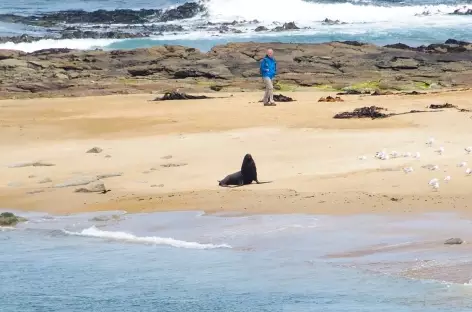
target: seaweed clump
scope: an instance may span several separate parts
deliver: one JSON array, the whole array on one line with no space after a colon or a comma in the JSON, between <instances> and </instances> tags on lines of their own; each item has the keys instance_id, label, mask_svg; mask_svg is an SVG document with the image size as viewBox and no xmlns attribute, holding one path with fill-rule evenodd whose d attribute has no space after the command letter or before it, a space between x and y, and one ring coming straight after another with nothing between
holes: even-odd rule
<instances>
[{"instance_id":1,"label":"seaweed clump","mask_svg":"<svg viewBox=\"0 0 472 312\"><path fill-rule=\"evenodd\" d=\"M296 101L292 98L287 96L285 96L281 94L277 94L273 96L274 101L277 102L291 102Z\"/></svg>"},{"instance_id":2,"label":"seaweed clump","mask_svg":"<svg viewBox=\"0 0 472 312\"><path fill-rule=\"evenodd\" d=\"M344 112L336 114L333 118L338 119L342 119L363 118L369 118L373 119L384 118L391 116L391 114L386 114L380 111L387 109L380 107L375 106L371 106L369 107L363 107L354 109L354 111L350 112Z\"/></svg>"}]
</instances>

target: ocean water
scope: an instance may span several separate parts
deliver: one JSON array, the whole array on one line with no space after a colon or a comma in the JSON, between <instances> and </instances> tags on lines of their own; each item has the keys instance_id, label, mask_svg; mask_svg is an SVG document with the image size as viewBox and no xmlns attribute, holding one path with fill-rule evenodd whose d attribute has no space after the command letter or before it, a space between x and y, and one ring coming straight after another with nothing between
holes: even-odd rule
<instances>
[{"instance_id":1,"label":"ocean water","mask_svg":"<svg viewBox=\"0 0 472 312\"><path fill-rule=\"evenodd\" d=\"M313 43L340 40L355 40L383 45L400 42L415 46L423 44L439 43L451 38L462 40L472 40L472 15L465 16L451 15L454 10L461 8L472 8L471 0L289 0L201 0L208 12L189 19L167 22L185 27L183 31L156 33L147 38L131 39L89 39L45 40L29 43L17 43L7 42L0 44L0 48L16 49L26 51L34 51L39 49L64 47L80 49L100 48L105 49L129 49L167 44L179 44L198 48L206 52L217 44L248 41ZM0 13L7 14L31 15L72 9L97 10L156 8L168 9L186 2L171 0L87 0L83 1L75 0L66 1L52 0L3 0L0 9ZM24 33L34 35L44 35L50 30L18 24L0 23L0 36L20 35ZM278 25L292 21L303 29L286 32L255 32L256 27L265 26L271 29ZM217 28L208 26L208 22L216 24L247 21L257 20L257 23L240 23L232 28L242 33L231 32L221 33ZM338 20L346 24L332 25L324 25L321 21L325 19ZM102 25L80 25L85 29L104 26ZM107 25L118 29L125 25ZM150 22L147 26L163 24Z\"/></svg>"},{"instance_id":2,"label":"ocean water","mask_svg":"<svg viewBox=\"0 0 472 312\"><path fill-rule=\"evenodd\" d=\"M1 228L0 233L0 296L2 312L33 311L164 311L297 311L430 312L469 311L472 307L472 265L470 245L446 246L442 244L444 238L459 235L465 239L472 237L472 222L447 214L435 214L404 218L375 216L338 217L305 215L255 216L222 215L210 216L195 212L132 214L121 212L101 212L80 215L56 216L39 213L25 214L29 221L15 229Z\"/></svg>"}]
</instances>

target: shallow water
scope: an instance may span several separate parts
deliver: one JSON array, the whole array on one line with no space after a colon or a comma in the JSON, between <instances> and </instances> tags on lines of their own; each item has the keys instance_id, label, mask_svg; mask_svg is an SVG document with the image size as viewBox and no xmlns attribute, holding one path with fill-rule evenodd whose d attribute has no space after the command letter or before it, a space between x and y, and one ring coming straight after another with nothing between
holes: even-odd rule
<instances>
[{"instance_id":1,"label":"shallow water","mask_svg":"<svg viewBox=\"0 0 472 312\"><path fill-rule=\"evenodd\" d=\"M429 215L410 220L372 216L341 217L293 215L279 216L255 216L237 217L209 216L193 212L140 214L130 215L120 212L110 212L58 217L41 214L26 215L30 221L14 230L4 228L0 233L0 246L4 252L0 253L0 297L3 311L293 311L463 311L472 307L472 286L435 279L442 274L427 274L418 279L406 274L413 268L433 260L432 272L438 272L446 266L457 264L460 276L471 274L467 267L461 266L471 253L468 245L444 247L441 243L450 236L472 237L470 222L451 215ZM440 242L433 248L392 248L378 253L378 246L428 242ZM375 251L363 256L340 257L332 256L338 253L354 252L368 248ZM446 236L435 228L448 232Z\"/></svg>"}]
</instances>

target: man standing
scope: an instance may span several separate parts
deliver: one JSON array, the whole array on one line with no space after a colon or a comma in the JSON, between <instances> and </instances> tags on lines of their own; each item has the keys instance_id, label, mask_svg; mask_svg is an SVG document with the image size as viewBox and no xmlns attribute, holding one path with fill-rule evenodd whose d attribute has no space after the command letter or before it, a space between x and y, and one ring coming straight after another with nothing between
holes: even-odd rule
<instances>
[{"instance_id":1,"label":"man standing","mask_svg":"<svg viewBox=\"0 0 472 312\"><path fill-rule=\"evenodd\" d=\"M273 57L273 50L268 48L266 56L262 60L260 66L260 70L265 86L265 92L263 102L265 106L274 106L276 105L273 98L273 81L272 81L275 76L277 72L277 65L275 60Z\"/></svg>"}]
</instances>

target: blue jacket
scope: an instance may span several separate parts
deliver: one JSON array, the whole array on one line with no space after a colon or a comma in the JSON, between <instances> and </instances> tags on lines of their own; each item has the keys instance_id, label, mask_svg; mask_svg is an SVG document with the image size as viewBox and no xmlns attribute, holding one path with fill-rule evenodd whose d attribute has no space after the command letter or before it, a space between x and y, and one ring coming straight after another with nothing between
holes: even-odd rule
<instances>
[{"instance_id":1,"label":"blue jacket","mask_svg":"<svg viewBox=\"0 0 472 312\"><path fill-rule=\"evenodd\" d=\"M266 55L262 60L260 64L260 72L263 78L264 77L274 78L277 72L277 65L275 59L270 57Z\"/></svg>"}]
</instances>

